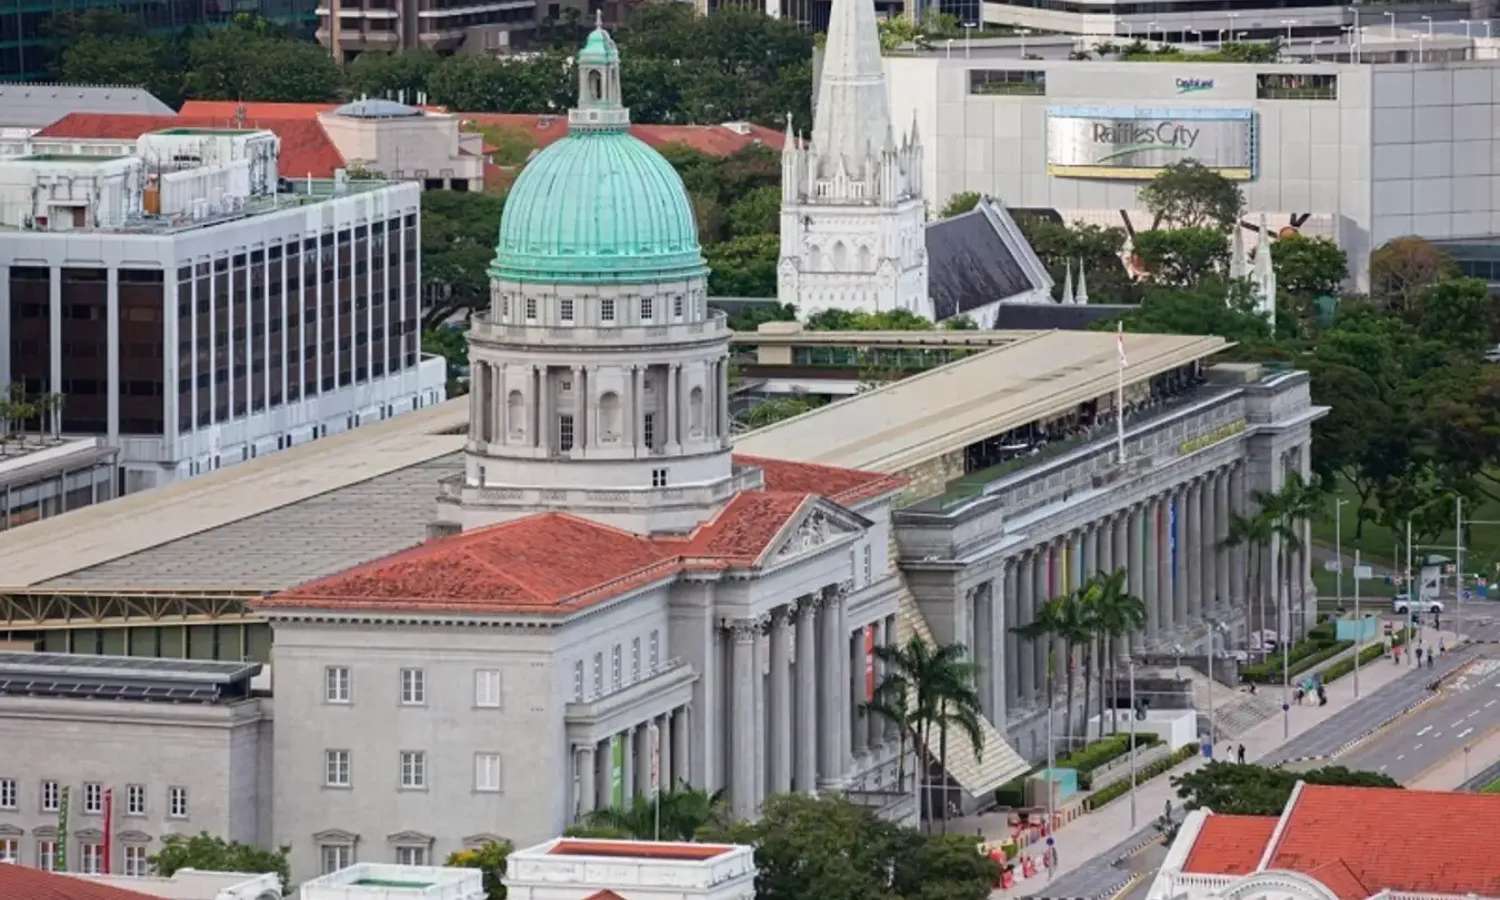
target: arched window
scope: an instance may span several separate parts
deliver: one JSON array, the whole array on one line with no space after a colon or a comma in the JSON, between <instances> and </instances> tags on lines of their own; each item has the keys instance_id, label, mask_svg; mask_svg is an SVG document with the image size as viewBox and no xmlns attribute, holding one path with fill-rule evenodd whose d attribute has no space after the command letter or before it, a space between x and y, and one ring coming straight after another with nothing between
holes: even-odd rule
<instances>
[{"instance_id":1,"label":"arched window","mask_svg":"<svg viewBox=\"0 0 1500 900\"><path fill-rule=\"evenodd\" d=\"M525 404L522 392L518 390L511 390L507 398L508 418L510 425L510 431L513 436L520 437L524 436L526 432L525 417Z\"/></svg>"},{"instance_id":2,"label":"arched window","mask_svg":"<svg viewBox=\"0 0 1500 900\"><path fill-rule=\"evenodd\" d=\"M835 271L846 271L847 261L847 249L845 245L842 241L837 241L833 248L833 267Z\"/></svg>"},{"instance_id":3,"label":"arched window","mask_svg":"<svg viewBox=\"0 0 1500 900\"><path fill-rule=\"evenodd\" d=\"M703 433L704 396L702 388L696 386L691 389L689 397L689 418L690 434L699 435Z\"/></svg>"},{"instance_id":4,"label":"arched window","mask_svg":"<svg viewBox=\"0 0 1500 900\"><path fill-rule=\"evenodd\" d=\"M873 270L872 257L870 249L867 245L860 245L858 253L858 263L860 272L868 272Z\"/></svg>"},{"instance_id":5,"label":"arched window","mask_svg":"<svg viewBox=\"0 0 1500 900\"><path fill-rule=\"evenodd\" d=\"M809 271L817 271L821 269L822 262L820 250L817 245L809 245L808 250L808 265Z\"/></svg>"},{"instance_id":6,"label":"arched window","mask_svg":"<svg viewBox=\"0 0 1500 900\"><path fill-rule=\"evenodd\" d=\"M600 398L598 408L600 438L602 442L617 442L620 437L620 401L618 395L613 391L604 393Z\"/></svg>"},{"instance_id":7,"label":"arched window","mask_svg":"<svg viewBox=\"0 0 1500 900\"><path fill-rule=\"evenodd\" d=\"M603 86L601 74L597 69L588 72L588 88L590 97L595 101L601 100L603 95Z\"/></svg>"}]
</instances>

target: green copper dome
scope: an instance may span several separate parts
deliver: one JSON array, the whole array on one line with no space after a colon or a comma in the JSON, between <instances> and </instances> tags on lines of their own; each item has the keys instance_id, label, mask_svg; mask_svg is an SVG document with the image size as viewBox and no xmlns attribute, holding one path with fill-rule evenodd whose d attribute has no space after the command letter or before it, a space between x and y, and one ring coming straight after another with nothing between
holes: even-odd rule
<instances>
[{"instance_id":1,"label":"green copper dome","mask_svg":"<svg viewBox=\"0 0 1500 900\"><path fill-rule=\"evenodd\" d=\"M489 273L496 279L528 282L644 282L699 277L708 272L698 242L694 215L682 179L661 155L628 133L628 112L619 102L619 57L613 41L603 29L595 28L577 59L580 83L579 107L570 112L570 134L542 151L526 165L509 194L503 212L496 255Z\"/></svg>"}]
</instances>

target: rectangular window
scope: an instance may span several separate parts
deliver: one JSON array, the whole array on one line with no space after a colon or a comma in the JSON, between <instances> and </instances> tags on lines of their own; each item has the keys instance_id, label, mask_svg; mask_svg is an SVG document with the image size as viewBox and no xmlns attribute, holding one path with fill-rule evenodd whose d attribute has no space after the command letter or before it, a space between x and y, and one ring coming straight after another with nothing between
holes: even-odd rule
<instances>
[{"instance_id":1,"label":"rectangular window","mask_svg":"<svg viewBox=\"0 0 1500 900\"><path fill-rule=\"evenodd\" d=\"M320 846L321 866L322 874L330 874L352 865L352 847L346 844L324 844Z\"/></svg>"},{"instance_id":2,"label":"rectangular window","mask_svg":"<svg viewBox=\"0 0 1500 900\"><path fill-rule=\"evenodd\" d=\"M129 877L145 877L148 873L148 868L146 847L141 845L127 845L123 848L124 860L124 874Z\"/></svg>"},{"instance_id":3,"label":"rectangular window","mask_svg":"<svg viewBox=\"0 0 1500 900\"><path fill-rule=\"evenodd\" d=\"M487 708L499 708L501 704L501 673L497 670L476 670L475 675L475 706Z\"/></svg>"},{"instance_id":4,"label":"rectangular window","mask_svg":"<svg viewBox=\"0 0 1500 900\"><path fill-rule=\"evenodd\" d=\"M863 549L863 561L864 583L868 585L872 580L872 548L867 544Z\"/></svg>"},{"instance_id":5,"label":"rectangular window","mask_svg":"<svg viewBox=\"0 0 1500 900\"><path fill-rule=\"evenodd\" d=\"M981 95L1020 95L1038 96L1046 94L1046 72L1042 70L989 70L978 69L969 71L970 81L970 94Z\"/></svg>"},{"instance_id":6,"label":"rectangular window","mask_svg":"<svg viewBox=\"0 0 1500 900\"><path fill-rule=\"evenodd\" d=\"M425 789L427 785L425 751L400 751L400 786L404 789Z\"/></svg>"},{"instance_id":7,"label":"rectangular window","mask_svg":"<svg viewBox=\"0 0 1500 900\"><path fill-rule=\"evenodd\" d=\"M566 323L572 323L574 319L574 300L571 298L561 298L559 302L559 311L561 320Z\"/></svg>"},{"instance_id":8,"label":"rectangular window","mask_svg":"<svg viewBox=\"0 0 1500 900\"><path fill-rule=\"evenodd\" d=\"M615 322L615 301L611 298L605 298L601 300L601 321L606 322Z\"/></svg>"},{"instance_id":9,"label":"rectangular window","mask_svg":"<svg viewBox=\"0 0 1500 900\"><path fill-rule=\"evenodd\" d=\"M537 300L531 297L525 298L525 317L528 322L535 322L537 315Z\"/></svg>"},{"instance_id":10,"label":"rectangular window","mask_svg":"<svg viewBox=\"0 0 1500 900\"><path fill-rule=\"evenodd\" d=\"M330 666L325 668L325 701L329 703L350 703L350 672L348 666Z\"/></svg>"},{"instance_id":11,"label":"rectangular window","mask_svg":"<svg viewBox=\"0 0 1500 900\"><path fill-rule=\"evenodd\" d=\"M59 783L54 780L44 780L42 784L41 797L41 812L57 812L60 807L60 790Z\"/></svg>"},{"instance_id":12,"label":"rectangular window","mask_svg":"<svg viewBox=\"0 0 1500 900\"><path fill-rule=\"evenodd\" d=\"M659 668L660 662L660 656L659 633L656 629L650 633L649 654L649 665L652 672L654 672Z\"/></svg>"},{"instance_id":13,"label":"rectangular window","mask_svg":"<svg viewBox=\"0 0 1500 900\"><path fill-rule=\"evenodd\" d=\"M622 671L622 650L621 646L617 644L612 648L612 673L611 684L613 689L619 689L622 685L623 672Z\"/></svg>"},{"instance_id":14,"label":"rectangular window","mask_svg":"<svg viewBox=\"0 0 1500 900\"><path fill-rule=\"evenodd\" d=\"M186 818L188 814L188 793L186 787L178 786L171 786L168 790L168 816L174 818Z\"/></svg>"},{"instance_id":15,"label":"rectangular window","mask_svg":"<svg viewBox=\"0 0 1500 900\"><path fill-rule=\"evenodd\" d=\"M654 413L645 413L643 416L643 438L645 446L649 449L654 447L654 426L655 418Z\"/></svg>"},{"instance_id":16,"label":"rectangular window","mask_svg":"<svg viewBox=\"0 0 1500 900\"><path fill-rule=\"evenodd\" d=\"M56 871L56 842L52 840L37 840L37 868L46 871Z\"/></svg>"},{"instance_id":17,"label":"rectangular window","mask_svg":"<svg viewBox=\"0 0 1500 900\"><path fill-rule=\"evenodd\" d=\"M425 705L425 675L424 670L417 668L402 668L401 673L401 704L406 705Z\"/></svg>"},{"instance_id":18,"label":"rectangular window","mask_svg":"<svg viewBox=\"0 0 1500 900\"><path fill-rule=\"evenodd\" d=\"M641 674L641 646L640 637L635 637L632 641L631 658L632 682L639 681Z\"/></svg>"},{"instance_id":19,"label":"rectangular window","mask_svg":"<svg viewBox=\"0 0 1500 900\"><path fill-rule=\"evenodd\" d=\"M593 689L596 697L603 692L603 658L602 653L595 653L593 663Z\"/></svg>"},{"instance_id":20,"label":"rectangular window","mask_svg":"<svg viewBox=\"0 0 1500 900\"><path fill-rule=\"evenodd\" d=\"M1257 95L1258 99L1283 100L1337 100L1337 76L1333 74L1267 73L1259 73L1257 77Z\"/></svg>"},{"instance_id":21,"label":"rectangular window","mask_svg":"<svg viewBox=\"0 0 1500 900\"><path fill-rule=\"evenodd\" d=\"M679 320L682 318L683 312L683 299L682 295L674 295L673 300L673 317Z\"/></svg>"},{"instance_id":22,"label":"rectangular window","mask_svg":"<svg viewBox=\"0 0 1500 900\"><path fill-rule=\"evenodd\" d=\"M83 801L83 813L88 814L103 814L103 793L102 784L95 782L86 782L83 786L84 790Z\"/></svg>"},{"instance_id":23,"label":"rectangular window","mask_svg":"<svg viewBox=\"0 0 1500 900\"><path fill-rule=\"evenodd\" d=\"M580 660L574 662L574 694L575 702L581 702L584 697L584 663Z\"/></svg>"},{"instance_id":24,"label":"rectangular window","mask_svg":"<svg viewBox=\"0 0 1500 900\"><path fill-rule=\"evenodd\" d=\"M325 750L325 762L324 785L330 787L350 787L350 750Z\"/></svg>"},{"instance_id":25,"label":"rectangular window","mask_svg":"<svg viewBox=\"0 0 1500 900\"><path fill-rule=\"evenodd\" d=\"M99 843L82 843L80 847L81 855L81 866L80 871L84 874L102 874L103 846Z\"/></svg>"},{"instance_id":26,"label":"rectangular window","mask_svg":"<svg viewBox=\"0 0 1500 900\"><path fill-rule=\"evenodd\" d=\"M499 753L476 753L475 760L475 790L479 792L500 792L500 758Z\"/></svg>"},{"instance_id":27,"label":"rectangular window","mask_svg":"<svg viewBox=\"0 0 1500 900\"><path fill-rule=\"evenodd\" d=\"M652 487L663 487L667 486L667 468L652 469Z\"/></svg>"},{"instance_id":28,"label":"rectangular window","mask_svg":"<svg viewBox=\"0 0 1500 900\"><path fill-rule=\"evenodd\" d=\"M12 838L0 838L0 863L19 863L19 845L18 839Z\"/></svg>"},{"instance_id":29,"label":"rectangular window","mask_svg":"<svg viewBox=\"0 0 1500 900\"><path fill-rule=\"evenodd\" d=\"M0 778L0 809L14 810L18 805L18 789L16 780L12 778Z\"/></svg>"},{"instance_id":30,"label":"rectangular window","mask_svg":"<svg viewBox=\"0 0 1500 900\"><path fill-rule=\"evenodd\" d=\"M560 414L559 419L559 447L561 451L566 452L571 451L574 446L574 417L570 414Z\"/></svg>"},{"instance_id":31,"label":"rectangular window","mask_svg":"<svg viewBox=\"0 0 1500 900\"><path fill-rule=\"evenodd\" d=\"M649 297L642 297L640 303L640 314L642 322L650 322L653 318L653 300Z\"/></svg>"},{"instance_id":32,"label":"rectangular window","mask_svg":"<svg viewBox=\"0 0 1500 900\"><path fill-rule=\"evenodd\" d=\"M146 815L146 787L141 784L128 784L126 791L126 814L135 816Z\"/></svg>"},{"instance_id":33,"label":"rectangular window","mask_svg":"<svg viewBox=\"0 0 1500 900\"><path fill-rule=\"evenodd\" d=\"M408 866L427 866L427 848L418 846L397 846L396 860L397 864Z\"/></svg>"}]
</instances>

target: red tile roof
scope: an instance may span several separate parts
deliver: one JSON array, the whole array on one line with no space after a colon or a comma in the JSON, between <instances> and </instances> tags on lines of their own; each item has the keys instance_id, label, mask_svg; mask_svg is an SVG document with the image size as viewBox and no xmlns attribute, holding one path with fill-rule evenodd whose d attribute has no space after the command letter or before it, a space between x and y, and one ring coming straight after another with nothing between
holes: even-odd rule
<instances>
[{"instance_id":1,"label":"red tile roof","mask_svg":"<svg viewBox=\"0 0 1500 900\"><path fill-rule=\"evenodd\" d=\"M1182 867L1183 872L1209 874L1242 875L1255 871L1266 846L1279 820L1272 816L1208 815Z\"/></svg>"},{"instance_id":2,"label":"red tile roof","mask_svg":"<svg viewBox=\"0 0 1500 900\"><path fill-rule=\"evenodd\" d=\"M779 152L784 144L784 132L747 122L741 131L724 125L649 125L633 124L629 130L632 135L658 150L669 145L684 145L703 153L715 156L728 156L748 146L760 144ZM519 130L528 135L540 150L568 133L566 114L521 114L456 112L464 122Z\"/></svg>"},{"instance_id":3,"label":"red tile roof","mask_svg":"<svg viewBox=\"0 0 1500 900\"><path fill-rule=\"evenodd\" d=\"M257 102L202 100L186 100L179 110L179 115L232 119L242 112L248 117L280 119L314 119L317 114L334 110L340 104L332 103Z\"/></svg>"},{"instance_id":4,"label":"red tile roof","mask_svg":"<svg viewBox=\"0 0 1500 900\"><path fill-rule=\"evenodd\" d=\"M0 897L22 900L156 900L152 895L122 889L76 877L48 872L14 863L0 862Z\"/></svg>"},{"instance_id":5,"label":"red tile roof","mask_svg":"<svg viewBox=\"0 0 1500 900\"><path fill-rule=\"evenodd\" d=\"M1343 900L1365 900L1373 894L1359 879L1343 860L1334 860L1306 873L1326 887Z\"/></svg>"},{"instance_id":6,"label":"red tile roof","mask_svg":"<svg viewBox=\"0 0 1500 900\"><path fill-rule=\"evenodd\" d=\"M549 855L572 855L635 858L668 859L698 861L714 858L735 849L733 845L721 844L616 840L590 840L563 838L547 851Z\"/></svg>"},{"instance_id":7,"label":"red tile roof","mask_svg":"<svg viewBox=\"0 0 1500 900\"><path fill-rule=\"evenodd\" d=\"M836 491L836 497L865 497L905 483L881 474L736 456L736 461L764 467L767 490L739 492L712 518L687 535L645 537L564 513L543 513L440 539L256 601L257 608L277 609L415 610L447 614L566 614L687 570L744 568L762 565L781 534L819 499L813 486Z\"/></svg>"},{"instance_id":8,"label":"red tile roof","mask_svg":"<svg viewBox=\"0 0 1500 900\"><path fill-rule=\"evenodd\" d=\"M332 178L335 169L344 167L345 160L318 121L312 118L263 118L250 115L242 122L230 116L158 116L88 113L72 113L39 131L36 137L134 139L147 132L176 127L246 127L263 128L273 131L281 140L278 170L285 178L301 177Z\"/></svg>"},{"instance_id":9,"label":"red tile roof","mask_svg":"<svg viewBox=\"0 0 1500 900\"><path fill-rule=\"evenodd\" d=\"M845 506L900 489L908 483L906 477L846 468L807 463L785 461L771 458L741 454L735 454L734 459L737 463L758 467L762 470L766 489L773 491L816 493Z\"/></svg>"},{"instance_id":10,"label":"red tile roof","mask_svg":"<svg viewBox=\"0 0 1500 900\"><path fill-rule=\"evenodd\" d=\"M587 896L584 900L627 900L623 896L607 889L601 890Z\"/></svg>"},{"instance_id":11,"label":"red tile roof","mask_svg":"<svg viewBox=\"0 0 1500 900\"><path fill-rule=\"evenodd\" d=\"M1366 891L1361 898L1382 890L1500 896L1500 852L1496 851L1500 825L1500 795L1395 789L1303 785L1288 812L1267 868L1296 870L1311 875L1336 860L1345 864L1354 882L1340 876L1341 890Z\"/></svg>"}]
</instances>

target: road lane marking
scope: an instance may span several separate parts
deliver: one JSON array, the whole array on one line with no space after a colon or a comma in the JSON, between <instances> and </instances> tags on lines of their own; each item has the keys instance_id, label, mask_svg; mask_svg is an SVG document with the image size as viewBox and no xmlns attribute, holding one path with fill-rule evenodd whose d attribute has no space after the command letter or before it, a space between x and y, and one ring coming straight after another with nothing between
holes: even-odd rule
<instances>
[{"instance_id":1,"label":"road lane marking","mask_svg":"<svg viewBox=\"0 0 1500 900\"><path fill-rule=\"evenodd\" d=\"M1496 704L1499 700L1493 699L1484 704L1484 708L1488 708Z\"/></svg>"},{"instance_id":2,"label":"road lane marking","mask_svg":"<svg viewBox=\"0 0 1500 900\"><path fill-rule=\"evenodd\" d=\"M1462 724L1464 720L1462 718L1450 724L1450 727L1457 727Z\"/></svg>"},{"instance_id":3,"label":"road lane marking","mask_svg":"<svg viewBox=\"0 0 1500 900\"><path fill-rule=\"evenodd\" d=\"M1399 754L1396 759L1400 761L1405 759L1405 754Z\"/></svg>"},{"instance_id":4,"label":"road lane marking","mask_svg":"<svg viewBox=\"0 0 1500 900\"><path fill-rule=\"evenodd\" d=\"M1420 750L1424 745L1425 744L1420 742L1415 745L1414 750Z\"/></svg>"},{"instance_id":5,"label":"road lane marking","mask_svg":"<svg viewBox=\"0 0 1500 900\"><path fill-rule=\"evenodd\" d=\"M1473 718L1479 714L1479 709L1474 711L1470 712L1466 718Z\"/></svg>"},{"instance_id":6,"label":"road lane marking","mask_svg":"<svg viewBox=\"0 0 1500 900\"><path fill-rule=\"evenodd\" d=\"M1424 735L1434 727L1429 724L1416 733L1416 736L1420 737Z\"/></svg>"},{"instance_id":7,"label":"road lane marking","mask_svg":"<svg viewBox=\"0 0 1500 900\"><path fill-rule=\"evenodd\" d=\"M1472 732L1474 729L1471 727L1458 734L1456 738L1461 739Z\"/></svg>"}]
</instances>

